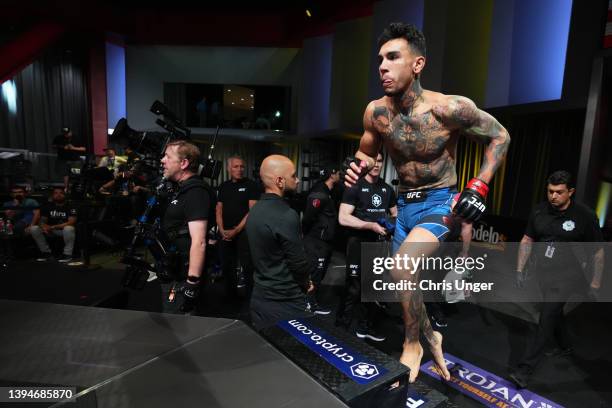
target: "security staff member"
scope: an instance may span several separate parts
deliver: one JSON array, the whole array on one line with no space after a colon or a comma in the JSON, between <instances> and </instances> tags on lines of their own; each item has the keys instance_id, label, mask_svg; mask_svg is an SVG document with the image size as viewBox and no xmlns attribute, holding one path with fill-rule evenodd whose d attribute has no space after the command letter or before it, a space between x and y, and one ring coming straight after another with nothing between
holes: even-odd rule
<instances>
[{"instance_id":1,"label":"security staff member","mask_svg":"<svg viewBox=\"0 0 612 408\"><path fill-rule=\"evenodd\" d=\"M373 304L362 304L360 300L361 290L361 242L375 242L387 235L387 230L378 223L381 218L385 219L389 213L393 217L397 216L396 195L392 187L379 178L383 163L383 156L379 153L376 158L375 166L361 179L354 185L345 190L339 212L339 223L348 228L348 233L346 263L346 279L337 314L336 324L346 328L350 326L355 309L360 316L355 334L360 338L367 338L374 341L384 341L385 337L376 332L374 325L374 315L376 310Z\"/></svg>"},{"instance_id":2,"label":"security staff member","mask_svg":"<svg viewBox=\"0 0 612 408\"><path fill-rule=\"evenodd\" d=\"M218 193L218 201L216 205L216 219L220 234L219 248L223 272L225 279L227 294L232 295L236 294L237 286L243 287L251 285L252 266L247 235L244 231L249 211L259 198L261 188L253 181L244 177L245 165L243 159L238 156L232 156L227 161L227 168L230 178L219 186ZM242 271L237 274L236 260L239 260Z\"/></svg>"},{"instance_id":3,"label":"security staff member","mask_svg":"<svg viewBox=\"0 0 612 408\"><path fill-rule=\"evenodd\" d=\"M206 234L210 212L213 193L209 186L196 175L199 164L200 150L194 145L185 141L175 141L168 144L161 162L163 166L163 174L165 178L178 184L178 190L169 200L167 208L162 221L162 228L170 240L175 244L183 265L186 265L186 280L183 288L177 291L183 294L184 300L178 311L184 313L194 311L200 290L200 284L204 265L206 244ZM162 295L168 300L164 305L164 311L176 311L176 307L171 306L174 300L174 289L178 285L172 284L172 289Z\"/></svg>"},{"instance_id":4,"label":"security staff member","mask_svg":"<svg viewBox=\"0 0 612 408\"><path fill-rule=\"evenodd\" d=\"M596 215L592 210L572 199L574 192L571 175L566 171L557 171L548 176L547 195L548 200L536 206L531 213L525 233L521 241L517 263L517 286L523 287L525 280L525 264L533 251L536 256L538 281L543 297L538 324L535 335L530 339L525 353L519 362L518 368L510 374L511 379L520 387L526 387L533 370L543 355L570 355L573 350L571 346L563 313L564 304L572 293L586 290L586 282L580 260L569 244L558 244L565 242L601 242L603 238ZM592 253L593 275L590 284L592 290L600 289L604 256L603 247ZM543 353L547 343L554 337L559 347L548 353ZM533 242L544 242L532 251Z\"/></svg>"},{"instance_id":5,"label":"security staff member","mask_svg":"<svg viewBox=\"0 0 612 408\"><path fill-rule=\"evenodd\" d=\"M310 309L313 313L324 315L330 314L331 310L320 306L315 294L325 276L332 254L332 242L335 236L337 220L337 212L335 203L332 197L332 190L340 182L340 171L334 167L326 167L320 171L320 181L312 188L307 197L305 209L302 220L302 226L304 234L304 243L308 256L317 265L312 277L315 290L308 299Z\"/></svg>"},{"instance_id":6,"label":"security staff member","mask_svg":"<svg viewBox=\"0 0 612 408\"><path fill-rule=\"evenodd\" d=\"M264 159L260 168L260 174L265 190L260 199L252 208L246 225L254 268L254 286L251 298L251 316L253 326L259 330L272 325L281 320L309 316L313 316L306 308L306 293L314 288L310 279L313 269L313 265L306 255L302 240L299 216L283 198L296 192L299 181L296 175L295 166L286 156L272 155Z\"/></svg>"}]
</instances>

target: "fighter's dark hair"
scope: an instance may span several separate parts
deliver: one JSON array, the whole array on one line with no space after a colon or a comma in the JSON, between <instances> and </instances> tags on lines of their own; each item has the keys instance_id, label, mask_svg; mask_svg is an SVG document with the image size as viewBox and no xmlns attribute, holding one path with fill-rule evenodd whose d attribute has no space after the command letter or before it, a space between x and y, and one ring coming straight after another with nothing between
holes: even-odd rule
<instances>
[{"instance_id":1,"label":"fighter's dark hair","mask_svg":"<svg viewBox=\"0 0 612 408\"><path fill-rule=\"evenodd\" d=\"M574 188L574 183L572 175L567 171L563 170L559 170L552 173L548 178L547 183L551 185L560 185L565 184L569 188Z\"/></svg>"},{"instance_id":2,"label":"fighter's dark hair","mask_svg":"<svg viewBox=\"0 0 612 408\"><path fill-rule=\"evenodd\" d=\"M400 22L396 22L390 24L381 34L378 39L378 46L380 47L387 42L393 39L400 38L405 38L412 48L413 52L426 57L426 42L425 37L421 31L414 25Z\"/></svg>"}]
</instances>

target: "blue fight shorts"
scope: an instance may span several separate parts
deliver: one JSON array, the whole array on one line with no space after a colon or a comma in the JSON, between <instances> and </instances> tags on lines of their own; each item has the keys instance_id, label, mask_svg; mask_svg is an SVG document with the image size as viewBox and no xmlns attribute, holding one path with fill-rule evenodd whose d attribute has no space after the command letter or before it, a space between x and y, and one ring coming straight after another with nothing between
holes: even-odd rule
<instances>
[{"instance_id":1,"label":"blue fight shorts","mask_svg":"<svg viewBox=\"0 0 612 408\"><path fill-rule=\"evenodd\" d=\"M396 253L400 246L404 241L411 230L416 227L424 228L429 231L437 237L439 241L444 241L451 231L451 206L453 198L458 192L453 188L440 188L430 190L414 191L399 193L397 202L398 212L396 225L393 242L393 253Z\"/></svg>"}]
</instances>

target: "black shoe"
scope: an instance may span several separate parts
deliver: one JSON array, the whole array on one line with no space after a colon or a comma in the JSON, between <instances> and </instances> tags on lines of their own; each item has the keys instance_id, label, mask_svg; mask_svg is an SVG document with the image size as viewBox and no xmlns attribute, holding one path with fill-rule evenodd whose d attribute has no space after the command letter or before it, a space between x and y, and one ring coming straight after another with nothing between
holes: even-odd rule
<instances>
[{"instance_id":1,"label":"black shoe","mask_svg":"<svg viewBox=\"0 0 612 408\"><path fill-rule=\"evenodd\" d=\"M40 262L44 262L49 261L53 259L53 257L51 253L46 253L42 252L38 258L36 258L36 261Z\"/></svg>"},{"instance_id":2,"label":"black shoe","mask_svg":"<svg viewBox=\"0 0 612 408\"><path fill-rule=\"evenodd\" d=\"M544 355L547 357L570 356L569 355L573 354L573 347L561 348L556 347L556 348L544 352Z\"/></svg>"},{"instance_id":3,"label":"black shoe","mask_svg":"<svg viewBox=\"0 0 612 408\"><path fill-rule=\"evenodd\" d=\"M236 287L238 291L245 290L247 285L247 280L244 272L242 268L240 267L238 268L237 269L237 277L236 275L237 282Z\"/></svg>"},{"instance_id":4,"label":"black shoe","mask_svg":"<svg viewBox=\"0 0 612 408\"><path fill-rule=\"evenodd\" d=\"M58 262L63 263L68 263L72 261L73 260L72 256L68 255L62 255L58 260Z\"/></svg>"},{"instance_id":5,"label":"black shoe","mask_svg":"<svg viewBox=\"0 0 612 408\"><path fill-rule=\"evenodd\" d=\"M511 372L509 376L512 382L520 389L527 388L531 375L528 369L520 368L512 372Z\"/></svg>"},{"instance_id":6,"label":"black shoe","mask_svg":"<svg viewBox=\"0 0 612 408\"><path fill-rule=\"evenodd\" d=\"M441 312L437 312L432 315L432 319L435 325L440 328L444 328L448 326L448 321L447 323L446 316Z\"/></svg>"},{"instance_id":7,"label":"black shoe","mask_svg":"<svg viewBox=\"0 0 612 408\"><path fill-rule=\"evenodd\" d=\"M331 312L331 310L324 307L315 302L308 302L307 305L307 310L314 314L323 315L329 315Z\"/></svg>"},{"instance_id":8,"label":"black shoe","mask_svg":"<svg viewBox=\"0 0 612 408\"><path fill-rule=\"evenodd\" d=\"M373 341L380 342L386 341L386 337L380 334L370 327L371 328L357 328L355 332L355 334L358 338L363 339L369 339Z\"/></svg>"}]
</instances>

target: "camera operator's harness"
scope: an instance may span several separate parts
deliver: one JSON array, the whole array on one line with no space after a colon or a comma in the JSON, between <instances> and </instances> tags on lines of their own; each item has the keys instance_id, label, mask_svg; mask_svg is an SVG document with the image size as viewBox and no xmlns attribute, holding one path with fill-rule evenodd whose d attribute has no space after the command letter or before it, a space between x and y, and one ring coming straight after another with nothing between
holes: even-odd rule
<instances>
[{"instance_id":1,"label":"camera operator's harness","mask_svg":"<svg viewBox=\"0 0 612 408\"><path fill-rule=\"evenodd\" d=\"M161 228L161 222L158 216L153 223L149 222L152 212L159 202L162 196L170 192L169 182L162 178L161 182L155 189L153 195L148 198L144 212L138 219L133 238L121 262L127 266L123 282L124 286L136 289L143 289L150 272L155 273L160 280L169 281L174 279L180 275L180 258L176 246L171 244L169 239ZM142 256L136 253L136 247L142 242L152 255L155 261L153 265L145 261Z\"/></svg>"}]
</instances>

